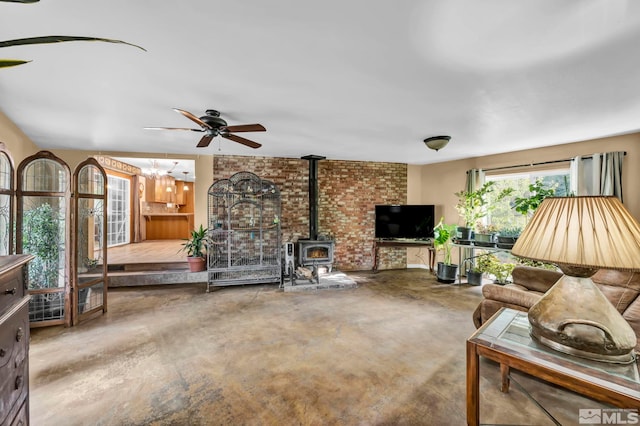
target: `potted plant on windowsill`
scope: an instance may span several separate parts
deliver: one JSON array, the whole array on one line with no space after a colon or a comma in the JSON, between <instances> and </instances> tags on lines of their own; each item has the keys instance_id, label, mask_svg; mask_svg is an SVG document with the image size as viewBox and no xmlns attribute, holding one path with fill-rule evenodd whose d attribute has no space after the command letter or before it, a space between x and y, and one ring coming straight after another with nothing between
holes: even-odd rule
<instances>
[{"instance_id":1,"label":"potted plant on windowsill","mask_svg":"<svg viewBox=\"0 0 640 426\"><path fill-rule=\"evenodd\" d=\"M434 247L437 252L442 252L444 256L443 262L437 262L437 280L440 282L451 283L455 282L458 270L458 265L452 264L451 260L452 240L456 231L456 225L447 225L443 223L443 219L441 219L439 223L434 227Z\"/></svg>"},{"instance_id":2,"label":"potted plant on windowsill","mask_svg":"<svg viewBox=\"0 0 640 426\"><path fill-rule=\"evenodd\" d=\"M207 246L207 229L200 225L199 229L191 231L191 236L181 245L183 246L181 250L187 252L187 259L191 272L200 272L206 270L206 262L205 253Z\"/></svg>"},{"instance_id":3,"label":"potted plant on windowsill","mask_svg":"<svg viewBox=\"0 0 640 426\"><path fill-rule=\"evenodd\" d=\"M456 208L464 222L464 226L458 228L459 236L460 240L470 240L474 225L479 221L484 218L493 207L489 202L489 197L494 191L495 181L487 181L478 189L471 191L461 191L454 193L458 197L458 201ZM504 188L496 195L493 201L495 203L500 201L513 193L513 188Z\"/></svg>"},{"instance_id":4,"label":"potted plant on windowsill","mask_svg":"<svg viewBox=\"0 0 640 426\"><path fill-rule=\"evenodd\" d=\"M515 243L521 232L521 228L517 227L510 227L506 228L503 228L498 231L497 238L497 244L498 248L507 249L511 249Z\"/></svg>"},{"instance_id":5,"label":"potted plant on windowsill","mask_svg":"<svg viewBox=\"0 0 640 426\"><path fill-rule=\"evenodd\" d=\"M474 244L479 246L486 247L495 247L495 236L497 232L497 227L493 225L485 225L479 222L475 226L474 240Z\"/></svg>"}]
</instances>

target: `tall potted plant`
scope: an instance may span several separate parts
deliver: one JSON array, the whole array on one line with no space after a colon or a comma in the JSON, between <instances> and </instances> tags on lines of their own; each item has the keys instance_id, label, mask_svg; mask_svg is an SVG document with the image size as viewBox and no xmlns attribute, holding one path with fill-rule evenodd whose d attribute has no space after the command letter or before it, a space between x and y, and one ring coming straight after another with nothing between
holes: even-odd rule
<instances>
[{"instance_id":1,"label":"tall potted plant","mask_svg":"<svg viewBox=\"0 0 640 426\"><path fill-rule=\"evenodd\" d=\"M434 228L434 247L437 252L442 252L444 256L443 262L438 262L437 267L437 280L441 282L451 283L455 282L458 270L458 265L452 264L451 260L452 240L456 232L456 226L444 224L442 218L438 224Z\"/></svg>"},{"instance_id":2,"label":"tall potted plant","mask_svg":"<svg viewBox=\"0 0 640 426\"><path fill-rule=\"evenodd\" d=\"M205 252L207 247L207 229L200 225L199 229L191 231L191 235L182 245L181 251L186 251L190 269L191 272L197 272L204 271L206 268Z\"/></svg>"},{"instance_id":3,"label":"tall potted plant","mask_svg":"<svg viewBox=\"0 0 640 426\"><path fill-rule=\"evenodd\" d=\"M478 189L471 191L461 191L454 193L458 197L458 201L456 208L464 222L464 226L457 229L462 234L458 237L463 240L471 240L470 235L476 222L485 217L493 207L489 203L489 197L495 190L495 181L487 181ZM511 188L505 188L499 192L493 201L498 202L510 195L514 190Z\"/></svg>"}]
</instances>

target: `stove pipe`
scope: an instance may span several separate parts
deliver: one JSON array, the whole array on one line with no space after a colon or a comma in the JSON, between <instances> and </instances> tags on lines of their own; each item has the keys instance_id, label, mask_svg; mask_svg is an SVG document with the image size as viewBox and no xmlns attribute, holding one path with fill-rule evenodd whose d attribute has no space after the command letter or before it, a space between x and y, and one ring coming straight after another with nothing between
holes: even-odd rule
<instances>
[{"instance_id":1,"label":"stove pipe","mask_svg":"<svg viewBox=\"0 0 640 426\"><path fill-rule=\"evenodd\" d=\"M309 240L317 240L318 236L318 161L327 158L323 156L313 155L302 156L301 158L309 161Z\"/></svg>"}]
</instances>

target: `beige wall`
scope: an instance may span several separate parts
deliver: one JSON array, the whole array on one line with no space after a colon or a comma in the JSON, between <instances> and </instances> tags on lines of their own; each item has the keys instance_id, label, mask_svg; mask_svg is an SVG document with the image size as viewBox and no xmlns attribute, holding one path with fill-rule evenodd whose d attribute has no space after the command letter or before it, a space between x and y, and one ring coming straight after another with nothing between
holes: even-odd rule
<instances>
[{"instance_id":1,"label":"beige wall","mask_svg":"<svg viewBox=\"0 0 640 426\"><path fill-rule=\"evenodd\" d=\"M208 198L207 196L208 190L214 180L213 173L213 155L200 155L195 158L195 163L196 179L194 191L195 193L195 199L194 222L196 229L201 223L206 229L208 221L207 202Z\"/></svg>"},{"instance_id":2,"label":"beige wall","mask_svg":"<svg viewBox=\"0 0 640 426\"><path fill-rule=\"evenodd\" d=\"M503 154L478 157L455 161L419 166L420 170L419 176L420 184L410 181L408 185L412 202L423 204L437 204L436 214L438 218L444 216L447 223L459 223L459 217L455 207L457 200L454 193L464 188L466 179L466 171L473 168L484 169L556 160L602 152L623 151L627 152L624 162L623 183L624 204L636 219L640 219L640 191L636 188L640 181L640 133L598 139L543 148L520 151ZM417 174L411 173L410 178ZM420 195L415 195L418 190Z\"/></svg>"},{"instance_id":3,"label":"beige wall","mask_svg":"<svg viewBox=\"0 0 640 426\"><path fill-rule=\"evenodd\" d=\"M14 159L16 167L25 158L36 153L39 149L5 114L0 111L0 142L4 143Z\"/></svg>"}]
</instances>

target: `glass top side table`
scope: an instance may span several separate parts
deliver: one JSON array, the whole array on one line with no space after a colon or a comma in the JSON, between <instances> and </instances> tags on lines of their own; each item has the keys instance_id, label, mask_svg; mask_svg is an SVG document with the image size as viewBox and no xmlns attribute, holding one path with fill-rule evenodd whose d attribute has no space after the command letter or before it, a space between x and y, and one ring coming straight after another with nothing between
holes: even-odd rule
<instances>
[{"instance_id":1,"label":"glass top side table","mask_svg":"<svg viewBox=\"0 0 640 426\"><path fill-rule=\"evenodd\" d=\"M502 392L508 392L509 385L508 372L513 368L588 397L622 408L640 408L640 376L637 363L625 364L617 364L593 361L558 352L539 343L530 336L527 313L511 309L502 308L467 340L467 423L471 425L479 425L479 357L483 356L500 364L502 381L501 388Z\"/></svg>"}]
</instances>

